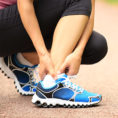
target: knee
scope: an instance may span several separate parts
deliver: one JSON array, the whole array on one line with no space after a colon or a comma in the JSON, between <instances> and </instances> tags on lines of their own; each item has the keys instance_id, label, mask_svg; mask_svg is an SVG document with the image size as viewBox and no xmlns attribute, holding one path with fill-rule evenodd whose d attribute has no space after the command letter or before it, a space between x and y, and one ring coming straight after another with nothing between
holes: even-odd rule
<instances>
[{"instance_id":1,"label":"knee","mask_svg":"<svg viewBox=\"0 0 118 118\"><path fill-rule=\"evenodd\" d=\"M98 55L102 56L100 57L105 57L106 53L107 55L108 49L107 42L105 37L103 35L99 35L99 38L96 43L97 44L94 48Z\"/></svg>"},{"instance_id":2,"label":"knee","mask_svg":"<svg viewBox=\"0 0 118 118\"><path fill-rule=\"evenodd\" d=\"M99 34L98 37L97 37L95 42L94 43L93 48L94 54L96 59L94 63L93 61L93 64L98 62L103 59L106 55L108 51L107 41L105 37L103 35Z\"/></svg>"}]
</instances>

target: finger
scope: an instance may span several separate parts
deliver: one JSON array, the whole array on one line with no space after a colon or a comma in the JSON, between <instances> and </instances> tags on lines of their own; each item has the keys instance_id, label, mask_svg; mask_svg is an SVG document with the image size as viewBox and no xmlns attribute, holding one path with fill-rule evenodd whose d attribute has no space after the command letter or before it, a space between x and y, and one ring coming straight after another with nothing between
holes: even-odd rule
<instances>
[{"instance_id":1,"label":"finger","mask_svg":"<svg viewBox=\"0 0 118 118\"><path fill-rule=\"evenodd\" d=\"M68 76L72 76L75 75L74 69L71 67L70 67L67 74Z\"/></svg>"},{"instance_id":2,"label":"finger","mask_svg":"<svg viewBox=\"0 0 118 118\"><path fill-rule=\"evenodd\" d=\"M69 67L65 68L65 70L66 75L69 71Z\"/></svg>"},{"instance_id":3,"label":"finger","mask_svg":"<svg viewBox=\"0 0 118 118\"><path fill-rule=\"evenodd\" d=\"M68 68L68 64L64 63L63 63L58 73L58 74L65 73L66 69Z\"/></svg>"},{"instance_id":4,"label":"finger","mask_svg":"<svg viewBox=\"0 0 118 118\"><path fill-rule=\"evenodd\" d=\"M57 79L57 77L55 73L56 72L50 72L50 75L55 79Z\"/></svg>"},{"instance_id":5,"label":"finger","mask_svg":"<svg viewBox=\"0 0 118 118\"><path fill-rule=\"evenodd\" d=\"M49 71L49 73L55 80L56 78L56 73L53 67L51 67Z\"/></svg>"},{"instance_id":6,"label":"finger","mask_svg":"<svg viewBox=\"0 0 118 118\"><path fill-rule=\"evenodd\" d=\"M44 70L40 70L39 75L41 80L43 80L46 74L45 70L43 69Z\"/></svg>"}]
</instances>

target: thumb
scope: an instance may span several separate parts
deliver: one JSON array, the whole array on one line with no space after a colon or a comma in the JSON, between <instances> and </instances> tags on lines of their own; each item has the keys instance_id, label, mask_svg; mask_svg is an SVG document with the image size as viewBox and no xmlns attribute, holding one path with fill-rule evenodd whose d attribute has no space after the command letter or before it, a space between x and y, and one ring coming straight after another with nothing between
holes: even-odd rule
<instances>
[{"instance_id":1,"label":"thumb","mask_svg":"<svg viewBox=\"0 0 118 118\"><path fill-rule=\"evenodd\" d=\"M48 73L54 78L56 78L56 73L54 68L53 65L48 68Z\"/></svg>"},{"instance_id":2,"label":"thumb","mask_svg":"<svg viewBox=\"0 0 118 118\"><path fill-rule=\"evenodd\" d=\"M56 74L54 70L55 69L51 69L49 73L53 78L56 78Z\"/></svg>"},{"instance_id":3,"label":"thumb","mask_svg":"<svg viewBox=\"0 0 118 118\"><path fill-rule=\"evenodd\" d=\"M73 71L72 67L70 67L68 72L67 73L68 76L72 76L73 75Z\"/></svg>"}]
</instances>

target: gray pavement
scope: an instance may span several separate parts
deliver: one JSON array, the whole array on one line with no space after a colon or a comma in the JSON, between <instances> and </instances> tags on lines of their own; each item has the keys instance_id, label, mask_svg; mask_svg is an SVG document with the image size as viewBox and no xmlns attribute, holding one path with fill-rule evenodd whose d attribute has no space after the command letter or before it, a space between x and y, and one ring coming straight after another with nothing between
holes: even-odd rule
<instances>
[{"instance_id":1,"label":"gray pavement","mask_svg":"<svg viewBox=\"0 0 118 118\"><path fill-rule=\"evenodd\" d=\"M0 118L118 118L118 7L113 7L107 4L102 3L97 1L96 6L95 29L97 31L103 34L104 34L107 39L109 48L109 51L106 57L100 62L94 65L88 65L90 66L82 65L80 70L78 79L72 81L90 91L98 93L99 93L103 95L103 99L99 106L90 108L69 109L65 108L50 108L52 109L44 108L38 108L31 103L31 96L27 97L28 96L22 96L17 93L15 88L14 87L13 80L11 79L6 79L0 72Z\"/></svg>"}]
</instances>

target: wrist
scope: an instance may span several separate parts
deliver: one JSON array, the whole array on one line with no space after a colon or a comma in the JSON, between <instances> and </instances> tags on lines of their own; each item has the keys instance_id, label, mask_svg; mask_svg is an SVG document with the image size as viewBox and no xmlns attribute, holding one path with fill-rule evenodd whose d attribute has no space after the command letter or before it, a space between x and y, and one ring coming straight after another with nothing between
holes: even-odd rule
<instances>
[{"instance_id":1,"label":"wrist","mask_svg":"<svg viewBox=\"0 0 118 118\"><path fill-rule=\"evenodd\" d=\"M77 58L81 58L83 54L83 51L77 50L76 49L73 53L74 57Z\"/></svg>"},{"instance_id":2,"label":"wrist","mask_svg":"<svg viewBox=\"0 0 118 118\"><path fill-rule=\"evenodd\" d=\"M38 51L37 51L39 58L43 57L50 54L49 53L47 50L48 49L42 49Z\"/></svg>"}]
</instances>

